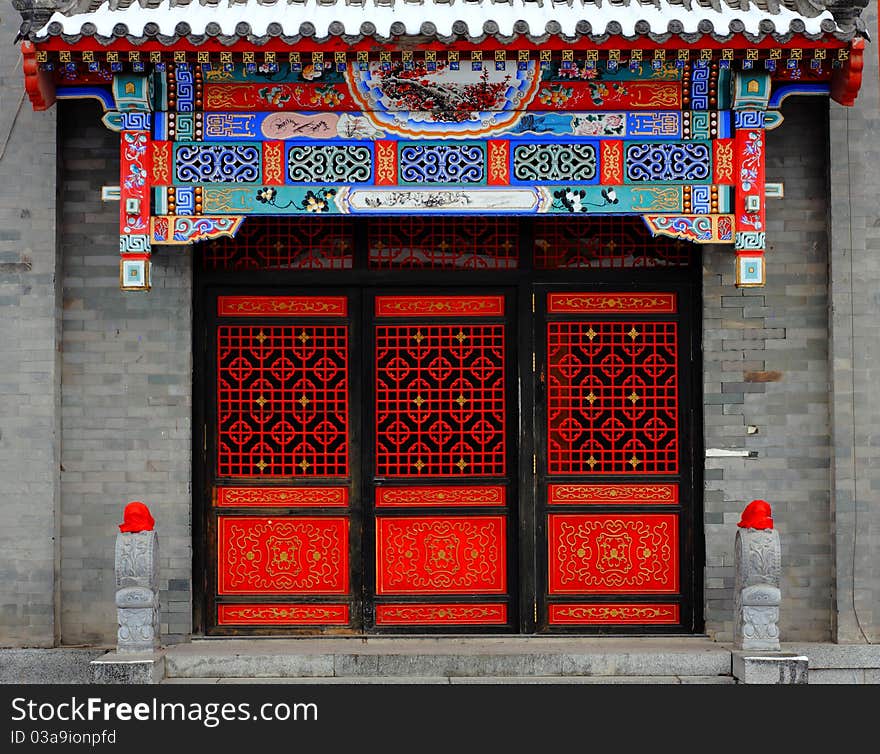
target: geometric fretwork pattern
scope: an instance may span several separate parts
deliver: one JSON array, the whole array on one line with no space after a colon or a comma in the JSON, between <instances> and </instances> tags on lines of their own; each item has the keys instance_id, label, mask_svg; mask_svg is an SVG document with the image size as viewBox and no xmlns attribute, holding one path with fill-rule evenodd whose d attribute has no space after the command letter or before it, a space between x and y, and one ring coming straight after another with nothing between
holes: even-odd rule
<instances>
[{"instance_id":1,"label":"geometric fretwork pattern","mask_svg":"<svg viewBox=\"0 0 880 754\"><path fill-rule=\"evenodd\" d=\"M218 331L218 476L250 476L343 477L348 475L348 335L346 326L307 325L257 326L219 326Z\"/></svg>"},{"instance_id":2,"label":"geometric fretwork pattern","mask_svg":"<svg viewBox=\"0 0 880 754\"><path fill-rule=\"evenodd\" d=\"M677 328L675 322L594 321L590 322L548 322L548 473L553 474L672 474L678 471L678 417Z\"/></svg>"},{"instance_id":3,"label":"geometric fretwork pattern","mask_svg":"<svg viewBox=\"0 0 880 754\"><path fill-rule=\"evenodd\" d=\"M504 325L443 325L376 326L376 472L378 476L409 477L464 476L502 476L505 472L505 392Z\"/></svg>"},{"instance_id":4,"label":"geometric fretwork pattern","mask_svg":"<svg viewBox=\"0 0 880 754\"><path fill-rule=\"evenodd\" d=\"M248 270L316 269L325 270L351 269L353 264L354 224L346 218L334 217L300 217L296 218L267 216L269 217L249 217L234 238L218 238L201 244L195 251L204 269L228 272Z\"/></svg>"},{"instance_id":5,"label":"geometric fretwork pattern","mask_svg":"<svg viewBox=\"0 0 880 754\"><path fill-rule=\"evenodd\" d=\"M370 269L469 269L497 270L518 268L518 247L519 227L514 217L452 217L411 215L399 217L377 217L367 219L367 230Z\"/></svg>"},{"instance_id":6,"label":"geometric fretwork pattern","mask_svg":"<svg viewBox=\"0 0 880 754\"><path fill-rule=\"evenodd\" d=\"M533 226L534 238L534 266L539 269L588 268L622 269L630 268L679 267L691 265L700 255L695 244L665 237L652 237L641 218L628 216L591 216L572 220L564 218L535 218Z\"/></svg>"}]
</instances>

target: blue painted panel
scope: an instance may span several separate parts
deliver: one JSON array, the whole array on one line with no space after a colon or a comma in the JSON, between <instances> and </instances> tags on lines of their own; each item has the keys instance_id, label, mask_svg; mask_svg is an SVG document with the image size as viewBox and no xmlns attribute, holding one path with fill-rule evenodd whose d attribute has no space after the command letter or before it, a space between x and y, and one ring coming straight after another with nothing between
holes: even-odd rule
<instances>
[{"instance_id":1,"label":"blue painted panel","mask_svg":"<svg viewBox=\"0 0 880 754\"><path fill-rule=\"evenodd\" d=\"M681 183L712 183L712 141L695 141L644 143L626 143L624 149L624 166L625 182L637 184L650 183L670 185Z\"/></svg>"},{"instance_id":2,"label":"blue painted panel","mask_svg":"<svg viewBox=\"0 0 880 754\"><path fill-rule=\"evenodd\" d=\"M354 185L373 182L374 162L374 146L372 142L346 142L318 143L314 141L292 141L285 143L285 183L295 185L309 184L322 185Z\"/></svg>"},{"instance_id":3,"label":"blue painted panel","mask_svg":"<svg viewBox=\"0 0 880 754\"><path fill-rule=\"evenodd\" d=\"M208 144L199 142L187 143L175 143L174 150L173 171L175 184L232 183L259 183L262 179L262 145L258 143L223 144L219 143Z\"/></svg>"},{"instance_id":4,"label":"blue painted panel","mask_svg":"<svg viewBox=\"0 0 880 754\"><path fill-rule=\"evenodd\" d=\"M576 182L586 184L598 183L600 179L599 170L599 141L558 142L548 143L535 140L524 140L511 143L510 185L560 184Z\"/></svg>"},{"instance_id":5,"label":"blue painted panel","mask_svg":"<svg viewBox=\"0 0 880 754\"><path fill-rule=\"evenodd\" d=\"M481 141L442 142L430 141L417 142L398 142L398 179L402 185L484 185L487 179L486 158L486 143Z\"/></svg>"}]
</instances>

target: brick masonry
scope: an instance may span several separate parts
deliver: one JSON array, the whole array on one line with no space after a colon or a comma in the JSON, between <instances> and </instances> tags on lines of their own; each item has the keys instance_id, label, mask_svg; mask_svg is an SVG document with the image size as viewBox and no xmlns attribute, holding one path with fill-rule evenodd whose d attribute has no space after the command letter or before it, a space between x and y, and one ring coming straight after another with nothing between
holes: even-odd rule
<instances>
[{"instance_id":1,"label":"brick masonry","mask_svg":"<svg viewBox=\"0 0 880 754\"><path fill-rule=\"evenodd\" d=\"M160 545L161 591L161 629L165 638L186 635L191 631L191 537L190 533L191 477L191 255L188 249L158 248L153 258L153 289L148 293L119 291L118 202L101 202L101 186L119 184L119 136L101 126L99 106L91 100L61 102L62 180L61 236L64 262L63 307L63 371L61 613L63 643L115 643L113 547L125 504L135 499L146 503L156 519Z\"/></svg>"},{"instance_id":2,"label":"brick masonry","mask_svg":"<svg viewBox=\"0 0 880 754\"><path fill-rule=\"evenodd\" d=\"M800 97L783 102L784 124L767 134L767 181L784 183L785 198L767 200L767 285L757 289L735 289L734 256L729 248L717 247L704 252L704 439L706 449L732 449L755 452L756 458L707 457L705 469L705 612L707 633L722 641L732 641L734 538L742 509L755 497L770 501L782 545L783 573L780 633L786 641L819 641L831 639L831 593L834 556L831 534L827 282L828 246L825 159L828 149L828 100Z\"/></svg>"},{"instance_id":3,"label":"brick masonry","mask_svg":"<svg viewBox=\"0 0 880 754\"><path fill-rule=\"evenodd\" d=\"M19 17L8 6L0 16L0 133L0 323L0 397L0 645L32 647L52 646L57 638L55 593L58 550L59 457L60 409L60 306L56 236L56 112L35 113L23 91L20 52L10 43L18 27Z\"/></svg>"},{"instance_id":4,"label":"brick masonry","mask_svg":"<svg viewBox=\"0 0 880 754\"><path fill-rule=\"evenodd\" d=\"M877 3L870 3L862 15L874 41L866 46L862 86L854 108L831 105L830 183L833 200L830 209L831 256L830 260L831 386L833 393L831 423L833 462L831 469L831 516L834 523L834 640L843 643L880 642L880 421L880 404L877 400L880 352L880 284L880 99L878 95Z\"/></svg>"}]
</instances>

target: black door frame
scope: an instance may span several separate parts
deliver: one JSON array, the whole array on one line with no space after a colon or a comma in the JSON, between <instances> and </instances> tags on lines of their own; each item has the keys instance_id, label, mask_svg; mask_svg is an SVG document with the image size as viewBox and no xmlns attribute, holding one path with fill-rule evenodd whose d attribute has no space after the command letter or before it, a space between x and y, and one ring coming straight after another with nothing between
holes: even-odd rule
<instances>
[{"instance_id":1,"label":"black door frame","mask_svg":"<svg viewBox=\"0 0 880 754\"><path fill-rule=\"evenodd\" d=\"M426 287L461 291L504 288L516 291L516 387L511 385L520 440L517 459L518 509L518 558L517 569L519 601L518 633L531 634L540 630L538 589L542 582L537 570L537 478L533 470L537 462L533 428L537 425L533 364L537 363L537 290L542 286L575 286L583 290L648 291L674 288L689 305L690 336L687 351L680 354L681 369L687 369L686 358L690 357L690 396L683 396L692 435L688 455L693 493L688 537L682 537L689 584L682 584L682 591L692 595L689 625L668 629L656 626L649 633L702 633L703 473L701 318L702 284L699 254L689 266L616 269L584 268L538 271L523 263L530 259L531 240L525 233L521 238L521 267L514 270L365 270L365 250L358 250L354 270L286 270L231 272L203 271L199 266L198 247L194 250L193 319L193 413L192 418L193 500L192 521L193 543L193 635L211 635L209 613L211 593L208 530L210 506L208 423L211 415L212 381L206 367L213 315L206 303L219 289L239 295L259 291L261 295L304 289L312 294L346 290L355 293L377 290ZM354 630L274 629L251 629L245 635L359 633ZM549 633L634 633L624 630L580 629L554 629ZM363 344L352 338L352 364L362 359ZM431 628L430 634L445 632Z\"/></svg>"}]
</instances>

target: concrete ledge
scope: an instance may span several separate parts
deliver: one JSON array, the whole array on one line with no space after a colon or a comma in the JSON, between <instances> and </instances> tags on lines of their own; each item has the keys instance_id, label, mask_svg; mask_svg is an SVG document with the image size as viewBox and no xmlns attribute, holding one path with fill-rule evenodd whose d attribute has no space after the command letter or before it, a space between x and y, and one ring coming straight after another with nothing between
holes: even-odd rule
<instances>
[{"instance_id":1,"label":"concrete ledge","mask_svg":"<svg viewBox=\"0 0 880 754\"><path fill-rule=\"evenodd\" d=\"M143 654L110 652L90 662L91 674L91 682L95 684L128 684L133 685L162 683L165 677L165 656L160 653L147 653Z\"/></svg>"},{"instance_id":2,"label":"concrete ledge","mask_svg":"<svg viewBox=\"0 0 880 754\"><path fill-rule=\"evenodd\" d=\"M731 658L729 648L701 638L629 640L616 639L586 640L568 638L518 637L454 638L445 639L391 639L387 638L304 640L210 640L166 647L166 678L342 678L427 678L602 677L695 677L730 676Z\"/></svg>"},{"instance_id":3,"label":"concrete ledge","mask_svg":"<svg viewBox=\"0 0 880 754\"><path fill-rule=\"evenodd\" d=\"M311 677L289 678L280 677L248 678L166 678L162 684L177 685L231 685L238 684L319 685L561 685L630 684L637 685L734 684L735 680L730 676L572 676L508 676L466 677L376 676L346 677Z\"/></svg>"},{"instance_id":4,"label":"concrete ledge","mask_svg":"<svg viewBox=\"0 0 880 754\"><path fill-rule=\"evenodd\" d=\"M14 648L0 649L0 684L91 684L90 661L99 657L108 650L100 648L60 648Z\"/></svg>"},{"instance_id":5,"label":"concrete ledge","mask_svg":"<svg viewBox=\"0 0 880 754\"><path fill-rule=\"evenodd\" d=\"M783 643L781 648L787 654L801 654L809 657L811 671L815 669L880 669L880 645L874 644L792 643Z\"/></svg>"},{"instance_id":6,"label":"concrete ledge","mask_svg":"<svg viewBox=\"0 0 880 754\"><path fill-rule=\"evenodd\" d=\"M809 680L808 668L810 663L807 656L771 654L762 655L738 651L734 651L732 655L732 670L734 678L741 684L807 684Z\"/></svg>"}]
</instances>

